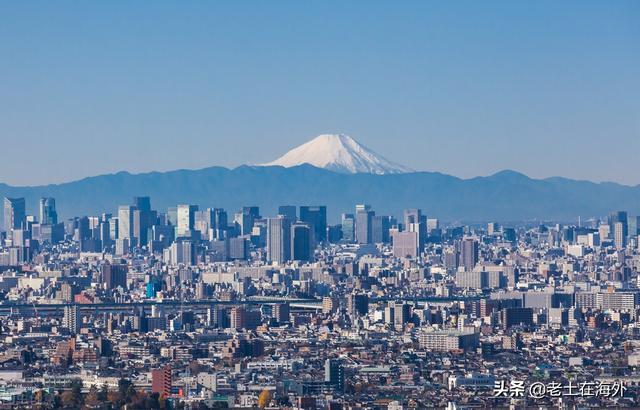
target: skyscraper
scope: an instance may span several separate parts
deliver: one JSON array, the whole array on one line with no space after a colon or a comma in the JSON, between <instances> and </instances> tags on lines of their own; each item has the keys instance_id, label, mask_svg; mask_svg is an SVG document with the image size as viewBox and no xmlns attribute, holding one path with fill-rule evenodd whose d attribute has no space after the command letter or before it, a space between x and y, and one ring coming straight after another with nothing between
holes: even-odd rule
<instances>
[{"instance_id":1,"label":"skyscraper","mask_svg":"<svg viewBox=\"0 0 640 410\"><path fill-rule=\"evenodd\" d=\"M281 215L274 218L268 218L267 223L267 260L270 262L283 263L291 259L291 220Z\"/></svg>"},{"instance_id":2,"label":"skyscraper","mask_svg":"<svg viewBox=\"0 0 640 410\"><path fill-rule=\"evenodd\" d=\"M294 223L291 227L291 259L299 261L309 261L313 259L313 242L314 242L310 226L305 223L299 222L301 223Z\"/></svg>"},{"instance_id":3,"label":"skyscraper","mask_svg":"<svg viewBox=\"0 0 640 410\"><path fill-rule=\"evenodd\" d=\"M39 220L42 225L56 225L58 220L57 216L55 199L50 197L48 198L41 198L39 204Z\"/></svg>"},{"instance_id":4,"label":"skyscraper","mask_svg":"<svg viewBox=\"0 0 640 410\"><path fill-rule=\"evenodd\" d=\"M281 215L285 216L294 221L297 220L297 213L296 206L294 205L280 205L278 209L278 214Z\"/></svg>"},{"instance_id":5,"label":"skyscraper","mask_svg":"<svg viewBox=\"0 0 640 410\"><path fill-rule=\"evenodd\" d=\"M460 243L460 261L462 266L464 266L465 270L472 270L478 262L479 256L478 243L475 239L471 238L464 238Z\"/></svg>"},{"instance_id":6,"label":"skyscraper","mask_svg":"<svg viewBox=\"0 0 640 410\"><path fill-rule=\"evenodd\" d=\"M346 242L353 242L355 239L355 219L353 214L343 213L341 221L342 235L342 239Z\"/></svg>"},{"instance_id":7,"label":"skyscraper","mask_svg":"<svg viewBox=\"0 0 640 410\"><path fill-rule=\"evenodd\" d=\"M185 204L177 206L177 225L176 236L184 236L190 231L194 229L195 221L195 213L198 209L198 205L188 205Z\"/></svg>"},{"instance_id":8,"label":"skyscraper","mask_svg":"<svg viewBox=\"0 0 640 410\"><path fill-rule=\"evenodd\" d=\"M372 243L389 243L390 218L387 216L376 216L378 215L372 217Z\"/></svg>"},{"instance_id":9,"label":"skyscraper","mask_svg":"<svg viewBox=\"0 0 640 410\"><path fill-rule=\"evenodd\" d=\"M427 226L426 222L427 220L426 216L422 214L422 209L404 209L404 230L407 231L416 232L418 235L418 246L420 250L424 247L427 237Z\"/></svg>"},{"instance_id":10,"label":"skyscraper","mask_svg":"<svg viewBox=\"0 0 640 410\"><path fill-rule=\"evenodd\" d=\"M314 238L316 243L321 243L326 241L327 223L326 206L300 206L300 220L308 224L312 229Z\"/></svg>"},{"instance_id":11,"label":"skyscraper","mask_svg":"<svg viewBox=\"0 0 640 410\"><path fill-rule=\"evenodd\" d=\"M619 222L622 224L622 235L626 238L628 231L628 216L626 211L616 211L610 213L608 218L609 232L612 239L615 239L615 224Z\"/></svg>"},{"instance_id":12,"label":"skyscraper","mask_svg":"<svg viewBox=\"0 0 640 410\"><path fill-rule=\"evenodd\" d=\"M135 207L131 205L123 205L118 207L118 239L130 239L134 237L133 233L134 221L133 222Z\"/></svg>"},{"instance_id":13,"label":"skyscraper","mask_svg":"<svg viewBox=\"0 0 640 410\"><path fill-rule=\"evenodd\" d=\"M358 244L368 244L372 243L372 220L375 212L371 210L371 206L362 204L360 205L356 205L356 223L355 230L356 236L355 238Z\"/></svg>"},{"instance_id":14,"label":"skyscraper","mask_svg":"<svg viewBox=\"0 0 640 410\"><path fill-rule=\"evenodd\" d=\"M10 236L12 229L23 229L25 222L26 215L25 214L25 198L10 198L4 197L4 226L5 230Z\"/></svg>"},{"instance_id":15,"label":"skyscraper","mask_svg":"<svg viewBox=\"0 0 640 410\"><path fill-rule=\"evenodd\" d=\"M153 221L157 216L155 212L151 210L150 198L145 196L146 197L134 197L135 210L133 212L133 236L137 239L140 246L148 244L149 235L149 231L154 221Z\"/></svg>"}]
</instances>

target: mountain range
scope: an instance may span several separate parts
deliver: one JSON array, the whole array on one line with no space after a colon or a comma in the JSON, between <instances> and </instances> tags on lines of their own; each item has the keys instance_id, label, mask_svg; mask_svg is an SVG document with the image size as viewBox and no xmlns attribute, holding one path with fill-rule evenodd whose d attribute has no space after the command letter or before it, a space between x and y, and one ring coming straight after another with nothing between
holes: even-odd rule
<instances>
[{"instance_id":1,"label":"mountain range","mask_svg":"<svg viewBox=\"0 0 640 410\"><path fill-rule=\"evenodd\" d=\"M0 184L0 196L26 198L28 213L36 214L39 197L55 196L60 217L97 215L103 212L115 213L118 205L131 203L133 196L147 195L151 197L153 208L161 210L183 203L197 204L203 207L223 207L231 214L244 205L259 205L263 215L275 215L278 205L327 205L330 220L336 222L342 212L353 212L356 203L370 203L378 214L399 216L404 208L421 207L428 216L447 221L504 221L541 220L574 221L578 218L601 217L613 210L626 210L633 214L640 214L640 186L627 186L609 182L599 183L561 178L533 179L514 171L502 171L490 176L464 179L435 172L415 172L385 159L345 135L321 136L271 163L263 165L244 165L236 168L212 167L196 170L181 170L133 174L126 172L90 177L67 183L27 187L19 187Z\"/></svg>"}]
</instances>

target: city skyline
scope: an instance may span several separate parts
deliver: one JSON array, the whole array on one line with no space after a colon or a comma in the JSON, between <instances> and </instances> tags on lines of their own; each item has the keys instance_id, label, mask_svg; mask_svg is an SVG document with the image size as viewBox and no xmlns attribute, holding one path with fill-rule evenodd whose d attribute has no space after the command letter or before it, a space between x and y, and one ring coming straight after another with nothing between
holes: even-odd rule
<instances>
[{"instance_id":1,"label":"city skyline","mask_svg":"<svg viewBox=\"0 0 640 410\"><path fill-rule=\"evenodd\" d=\"M635 50L640 34L636 22L640 12L637 2L598 3L586 2L557 2L439 5L411 2L395 7L370 2L366 7L331 3L303 6L286 2L281 5L175 5L161 3L114 8L100 4L3 5L0 46L5 62L0 68L5 103L0 111L0 138L5 156L0 164L0 182L17 186L65 182L118 171L144 172L264 163L321 133L345 133L387 157L416 170L435 171L466 178L512 169L536 178L556 176L637 185L640 181L629 169L638 151L638 56ZM615 141L616 155L606 155L610 141ZM24 157L42 166L24 168Z\"/></svg>"}]
</instances>

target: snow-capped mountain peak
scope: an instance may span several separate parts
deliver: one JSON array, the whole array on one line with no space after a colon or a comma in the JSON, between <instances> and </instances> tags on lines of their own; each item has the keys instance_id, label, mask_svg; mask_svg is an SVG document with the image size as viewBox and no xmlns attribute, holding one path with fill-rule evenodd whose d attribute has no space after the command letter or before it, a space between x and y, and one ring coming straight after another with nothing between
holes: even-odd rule
<instances>
[{"instance_id":1,"label":"snow-capped mountain peak","mask_svg":"<svg viewBox=\"0 0 640 410\"><path fill-rule=\"evenodd\" d=\"M285 167L291 167L307 163L316 167L342 173L361 173L384 174L414 172L411 169L388 160L360 144L352 138L343 134L324 134L318 136L310 141L291 150L276 160L262 165L267 166L279 165Z\"/></svg>"}]
</instances>

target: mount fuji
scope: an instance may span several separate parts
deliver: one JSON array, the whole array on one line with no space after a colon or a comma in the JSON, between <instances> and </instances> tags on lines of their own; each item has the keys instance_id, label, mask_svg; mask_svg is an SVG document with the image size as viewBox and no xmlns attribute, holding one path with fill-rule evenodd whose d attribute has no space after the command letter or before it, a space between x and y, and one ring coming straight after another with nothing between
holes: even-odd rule
<instances>
[{"instance_id":1,"label":"mount fuji","mask_svg":"<svg viewBox=\"0 0 640 410\"><path fill-rule=\"evenodd\" d=\"M342 134L324 134L318 136L310 141L293 149L274 161L261 165L266 166L281 166L288 168L304 164L308 164L320 168L343 174L365 173L372 174L394 174L414 172L413 170L391 161L365 147L349 136Z\"/></svg>"}]
</instances>

